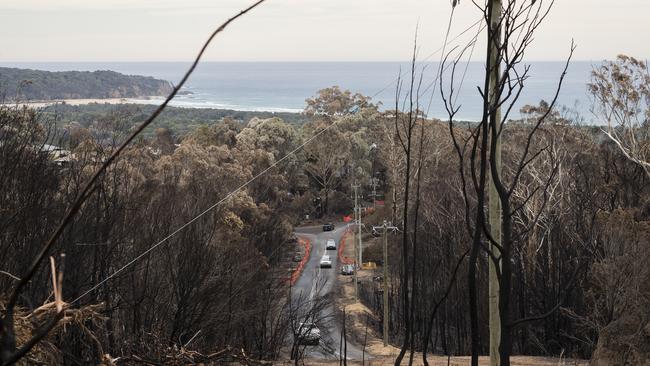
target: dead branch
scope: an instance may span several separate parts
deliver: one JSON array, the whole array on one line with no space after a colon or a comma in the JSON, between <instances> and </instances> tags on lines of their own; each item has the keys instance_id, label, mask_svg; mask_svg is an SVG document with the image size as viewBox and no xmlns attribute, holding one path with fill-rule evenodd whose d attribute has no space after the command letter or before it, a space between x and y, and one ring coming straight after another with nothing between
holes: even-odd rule
<instances>
[{"instance_id":1,"label":"dead branch","mask_svg":"<svg viewBox=\"0 0 650 366\"><path fill-rule=\"evenodd\" d=\"M43 328L35 335L41 337L31 339L17 351L14 352L16 345L13 324L14 309L18 296L24 287L32 278L43 260L62 234L64 230L81 208L92 192L98 179L117 158L126 147L148 126L157 118L179 91L196 68L207 48L215 37L220 33L231 23L265 1L259 0L253 4L227 20L222 24L209 36L180 82L175 86L170 94L160 106L142 123L130 135L102 164L84 186L50 238L41 249L25 274L20 279L13 290L6 305L5 313L0 322L0 361L4 364L14 363L21 358L42 338L54 327L62 315L61 311Z\"/></svg>"}]
</instances>

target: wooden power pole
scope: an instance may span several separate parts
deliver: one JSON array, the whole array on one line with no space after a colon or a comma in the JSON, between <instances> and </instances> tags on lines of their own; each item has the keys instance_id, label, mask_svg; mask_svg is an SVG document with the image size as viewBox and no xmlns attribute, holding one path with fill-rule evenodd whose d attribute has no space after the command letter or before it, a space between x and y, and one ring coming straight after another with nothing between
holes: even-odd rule
<instances>
[{"instance_id":1,"label":"wooden power pole","mask_svg":"<svg viewBox=\"0 0 650 366\"><path fill-rule=\"evenodd\" d=\"M353 251L355 259L354 262L354 273L355 295L355 301L358 301L358 283L357 270L358 272L357 263L357 259L358 257L356 252L356 248L357 242L355 237L354 239L354 230L353 232ZM358 191L359 185L355 183L353 186L354 192L354 199L355 207L354 205L355 223L360 226L360 210L358 204ZM361 233L359 228L359 237ZM359 243L360 245L360 238Z\"/></svg>"},{"instance_id":2,"label":"wooden power pole","mask_svg":"<svg viewBox=\"0 0 650 366\"><path fill-rule=\"evenodd\" d=\"M498 106L500 77L500 62L501 34L502 0L490 0L491 14L489 21L488 38L490 54L487 70L490 74L490 82L489 105L494 114L493 120L495 124L498 131L501 120L501 110ZM499 284L496 267L501 265L489 258L489 337L490 366L500 366L500 353L501 323L499 309ZM489 215L490 233L493 239L499 244L501 243L501 231L502 223L500 198L493 179L489 178ZM501 176L501 143L499 135L491 137L496 140L495 166L491 166L491 169L496 169L497 176ZM500 256L495 246L491 244L489 249L495 258Z\"/></svg>"},{"instance_id":3,"label":"wooden power pole","mask_svg":"<svg viewBox=\"0 0 650 366\"><path fill-rule=\"evenodd\" d=\"M358 219L357 223L358 235L358 253L359 267L361 268L363 265L363 257L362 252L363 254L362 241L362 213L361 206L359 206L358 209Z\"/></svg>"},{"instance_id":4,"label":"wooden power pole","mask_svg":"<svg viewBox=\"0 0 650 366\"><path fill-rule=\"evenodd\" d=\"M388 260L387 229L387 225L385 220L383 226L384 230L383 235L384 239L383 252L383 343L385 348L388 344L388 339L389 317L388 294Z\"/></svg>"},{"instance_id":5,"label":"wooden power pole","mask_svg":"<svg viewBox=\"0 0 650 366\"><path fill-rule=\"evenodd\" d=\"M373 226L373 232L381 230L383 237L383 342L384 346L388 346L389 316L388 287L389 274L388 269L388 244L387 235L388 231L393 232L397 230L397 227L390 225L384 219L383 226Z\"/></svg>"}]
</instances>

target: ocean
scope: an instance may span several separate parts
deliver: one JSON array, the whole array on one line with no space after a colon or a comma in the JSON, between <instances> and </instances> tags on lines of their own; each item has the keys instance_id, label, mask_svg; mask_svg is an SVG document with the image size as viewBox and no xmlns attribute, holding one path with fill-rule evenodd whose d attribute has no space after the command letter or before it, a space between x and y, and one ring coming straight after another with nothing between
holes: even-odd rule
<instances>
[{"instance_id":1,"label":"ocean","mask_svg":"<svg viewBox=\"0 0 650 366\"><path fill-rule=\"evenodd\" d=\"M397 62L205 62L200 64L183 89L192 94L178 95L170 104L181 107L230 109L251 111L300 112L305 108L305 99L315 96L318 90L334 85L372 97L374 103L381 103L380 109L394 109L396 81L401 69L403 81L409 78L410 64ZM190 64L181 62L15 62L11 63L3 62L0 66L38 69L52 71L78 70L82 71L111 70L126 74L151 76L177 83ZM511 118L518 118L520 107L527 104L537 104L542 100L551 101L565 62L532 62L524 90L511 113ZM484 62L471 62L467 64L459 64L455 78L455 88L458 92L456 101L461 107L455 118L459 120L480 120L482 106L477 86L483 86ZM571 62L558 99L558 104L576 112L587 121L594 119L589 111L591 103L586 88L593 66L592 62ZM436 79L438 62L418 63L418 76L422 72L422 81L420 102L421 108L431 117L443 118L447 116ZM136 100L141 103L159 103L162 99ZM443 79L448 89L449 73Z\"/></svg>"}]
</instances>

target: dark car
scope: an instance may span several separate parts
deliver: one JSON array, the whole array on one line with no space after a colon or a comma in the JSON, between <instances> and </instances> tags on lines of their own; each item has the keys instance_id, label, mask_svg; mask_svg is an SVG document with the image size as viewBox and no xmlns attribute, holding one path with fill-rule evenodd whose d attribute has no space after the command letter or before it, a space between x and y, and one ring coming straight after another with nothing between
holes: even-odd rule
<instances>
[{"instance_id":1,"label":"dark car","mask_svg":"<svg viewBox=\"0 0 650 366\"><path fill-rule=\"evenodd\" d=\"M335 227L334 224L330 223L328 223L323 225L323 231L333 231Z\"/></svg>"}]
</instances>

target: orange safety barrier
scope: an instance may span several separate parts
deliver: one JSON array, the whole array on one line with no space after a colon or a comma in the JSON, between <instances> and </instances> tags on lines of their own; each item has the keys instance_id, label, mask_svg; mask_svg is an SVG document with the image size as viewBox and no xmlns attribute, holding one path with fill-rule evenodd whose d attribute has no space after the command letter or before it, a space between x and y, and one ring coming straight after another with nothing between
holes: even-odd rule
<instances>
[{"instance_id":1,"label":"orange safety barrier","mask_svg":"<svg viewBox=\"0 0 650 366\"><path fill-rule=\"evenodd\" d=\"M294 285L299 278L305 266L309 259L310 255L311 248L311 244L309 240L304 238L299 238L299 242L305 247L305 252L301 261L296 268L289 279L290 285Z\"/></svg>"},{"instance_id":2,"label":"orange safety barrier","mask_svg":"<svg viewBox=\"0 0 650 366\"><path fill-rule=\"evenodd\" d=\"M362 215L362 216L366 216L375 212L375 208L373 207L365 207L361 209ZM350 222L354 220L353 215L354 214L349 214L351 215L345 216L343 217L343 221L346 222Z\"/></svg>"},{"instance_id":3,"label":"orange safety barrier","mask_svg":"<svg viewBox=\"0 0 650 366\"><path fill-rule=\"evenodd\" d=\"M354 259L349 258L344 255L343 253L348 235L350 231L349 227L344 233L341 238L339 244L338 257L340 262L344 264L352 264L354 263Z\"/></svg>"}]
</instances>

